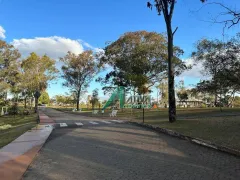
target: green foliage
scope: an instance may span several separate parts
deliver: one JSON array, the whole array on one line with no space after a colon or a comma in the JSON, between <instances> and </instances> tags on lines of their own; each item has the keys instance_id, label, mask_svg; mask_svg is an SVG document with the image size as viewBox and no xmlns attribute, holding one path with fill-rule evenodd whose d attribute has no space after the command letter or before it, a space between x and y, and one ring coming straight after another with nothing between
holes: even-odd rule
<instances>
[{"instance_id":1,"label":"green foliage","mask_svg":"<svg viewBox=\"0 0 240 180\"><path fill-rule=\"evenodd\" d=\"M42 104L49 104L50 103L50 99L49 95L45 90L43 93L42 91L40 98L39 99L39 103Z\"/></svg>"},{"instance_id":2,"label":"green foliage","mask_svg":"<svg viewBox=\"0 0 240 180\"><path fill-rule=\"evenodd\" d=\"M181 92L178 92L177 95L180 101L184 101L188 100L188 93L185 91Z\"/></svg>"},{"instance_id":3,"label":"green foliage","mask_svg":"<svg viewBox=\"0 0 240 180\"><path fill-rule=\"evenodd\" d=\"M19 112L19 108L17 103L15 103L9 108L8 113L9 111L9 115L17 115Z\"/></svg>"},{"instance_id":4,"label":"green foliage","mask_svg":"<svg viewBox=\"0 0 240 180\"><path fill-rule=\"evenodd\" d=\"M98 65L95 61L94 56L92 51L85 51L80 54L76 55L72 52L68 52L66 56L60 59L64 64L62 68L63 73L62 78L66 81L62 84L67 87L73 91L76 97L77 105L77 110L79 110L79 103L81 92L86 88L87 88L94 76L98 71Z\"/></svg>"},{"instance_id":5,"label":"green foliage","mask_svg":"<svg viewBox=\"0 0 240 180\"><path fill-rule=\"evenodd\" d=\"M99 81L106 85L123 86L130 88L132 87L137 90L139 94L143 94L149 92L151 87L156 83L167 76L167 68L168 64L167 59L167 41L164 35L153 32L141 31L131 32L126 33L117 40L108 45L105 49L105 55L101 57L101 63L109 65L113 67L113 71L109 72L104 78L100 78ZM177 57L184 52L179 48L174 46L174 56L173 60L176 71L174 73L178 74L186 67L182 61Z\"/></svg>"},{"instance_id":6,"label":"green foliage","mask_svg":"<svg viewBox=\"0 0 240 180\"><path fill-rule=\"evenodd\" d=\"M62 95L57 95L55 96L56 102L60 105L67 105L68 104L73 105L76 101L74 97L75 96L70 95L66 96Z\"/></svg>"},{"instance_id":7,"label":"green foliage","mask_svg":"<svg viewBox=\"0 0 240 180\"><path fill-rule=\"evenodd\" d=\"M0 91L2 98L1 98L3 103L6 99L6 93L9 91L14 92L12 93L18 92L19 76L20 73L18 67L18 61L21 55L20 54L13 46L13 45L8 44L4 41L0 40Z\"/></svg>"},{"instance_id":8,"label":"green foliage","mask_svg":"<svg viewBox=\"0 0 240 180\"><path fill-rule=\"evenodd\" d=\"M27 109L26 108L23 112L23 115L30 115L30 111Z\"/></svg>"},{"instance_id":9,"label":"green foliage","mask_svg":"<svg viewBox=\"0 0 240 180\"><path fill-rule=\"evenodd\" d=\"M22 76L22 88L33 93L37 90L42 91L46 89L47 87L48 82L56 78L56 74L58 71L55 66L55 60L51 59L46 55L42 56L42 57L37 55L36 53L31 53L29 57L28 57L22 61L21 67L23 71Z\"/></svg>"},{"instance_id":10,"label":"green foliage","mask_svg":"<svg viewBox=\"0 0 240 180\"><path fill-rule=\"evenodd\" d=\"M197 84L196 89L199 92L213 94L215 97L215 106L230 106L232 102L232 99L235 93L240 91L240 59L239 55L240 51L240 36L238 35L234 38L233 38L226 42L223 42L219 40L211 40L203 39L197 43L197 48L196 52L193 52L192 56L196 63L201 63L204 68L204 74L210 76L211 79L203 81Z\"/></svg>"},{"instance_id":11,"label":"green foliage","mask_svg":"<svg viewBox=\"0 0 240 180\"><path fill-rule=\"evenodd\" d=\"M39 92L43 91L47 88L49 80L50 81L51 81L56 78L56 74L58 71L55 66L55 60L51 59L46 55L42 56L38 56L37 54L33 52L27 58L22 61L21 66L22 70L21 79L21 87L22 91L25 91L25 99L30 93L31 97L35 92L39 91ZM35 112L37 112L38 98L35 98Z\"/></svg>"},{"instance_id":12,"label":"green foliage","mask_svg":"<svg viewBox=\"0 0 240 180\"><path fill-rule=\"evenodd\" d=\"M201 107L202 108L206 108L207 107L206 104L202 104Z\"/></svg>"},{"instance_id":13,"label":"green foliage","mask_svg":"<svg viewBox=\"0 0 240 180\"><path fill-rule=\"evenodd\" d=\"M90 101L90 102L92 105L92 109L98 104L99 104L98 90L99 89L94 89L92 93L92 97Z\"/></svg>"}]
</instances>

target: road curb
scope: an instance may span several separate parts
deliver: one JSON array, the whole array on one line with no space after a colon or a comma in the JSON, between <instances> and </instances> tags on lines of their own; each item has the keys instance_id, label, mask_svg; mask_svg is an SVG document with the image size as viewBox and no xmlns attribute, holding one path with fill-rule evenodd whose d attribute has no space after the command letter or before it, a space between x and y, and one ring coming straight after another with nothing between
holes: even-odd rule
<instances>
[{"instance_id":1,"label":"road curb","mask_svg":"<svg viewBox=\"0 0 240 180\"><path fill-rule=\"evenodd\" d=\"M186 136L180 133L167 129L159 127L155 127L151 125L147 124L140 123L128 121L129 124L137 125L138 126L153 130L157 132L162 133L175 137L186 140L192 143L209 148L226 153L236 156L240 157L240 151L233 149L232 149L228 147L218 145L214 143L197 138L189 137L191 136Z\"/></svg>"}]
</instances>

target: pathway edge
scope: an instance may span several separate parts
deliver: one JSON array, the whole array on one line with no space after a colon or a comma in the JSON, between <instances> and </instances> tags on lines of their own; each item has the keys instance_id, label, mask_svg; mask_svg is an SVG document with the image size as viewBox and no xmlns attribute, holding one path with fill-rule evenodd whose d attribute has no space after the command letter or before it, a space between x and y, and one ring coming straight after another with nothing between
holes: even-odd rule
<instances>
[{"instance_id":1,"label":"pathway edge","mask_svg":"<svg viewBox=\"0 0 240 180\"><path fill-rule=\"evenodd\" d=\"M47 116L44 113L40 112L39 115L40 124L31 129L20 136L12 142L0 149L0 174L1 180L18 180L22 179L22 178L36 156L37 156L41 149L47 141L51 134L54 128L54 122L52 119ZM51 119L53 123L47 124L44 121L41 125L41 116L45 118L42 119L44 119L48 118L51 122ZM29 141L27 141L27 138L29 138ZM18 147L20 148L15 148Z\"/></svg>"}]
</instances>

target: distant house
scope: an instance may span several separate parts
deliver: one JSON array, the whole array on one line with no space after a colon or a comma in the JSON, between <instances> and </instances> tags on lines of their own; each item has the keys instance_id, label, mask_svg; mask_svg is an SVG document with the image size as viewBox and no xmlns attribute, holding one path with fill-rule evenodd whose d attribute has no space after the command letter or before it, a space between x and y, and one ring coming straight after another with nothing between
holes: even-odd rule
<instances>
[{"instance_id":1,"label":"distant house","mask_svg":"<svg viewBox=\"0 0 240 180\"><path fill-rule=\"evenodd\" d=\"M208 107L213 106L213 102L210 101L211 97L210 95L206 94L202 95L204 94L199 93L196 95L192 94L194 93L188 92L188 99L186 100L180 101L177 97L176 101L176 105L179 107L201 107L206 106Z\"/></svg>"}]
</instances>

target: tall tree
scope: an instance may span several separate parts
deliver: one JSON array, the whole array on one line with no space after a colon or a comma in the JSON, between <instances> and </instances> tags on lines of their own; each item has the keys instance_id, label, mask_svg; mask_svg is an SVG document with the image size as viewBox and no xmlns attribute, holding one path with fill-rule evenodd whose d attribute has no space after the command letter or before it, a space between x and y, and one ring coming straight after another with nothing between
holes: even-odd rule
<instances>
[{"instance_id":1,"label":"tall tree","mask_svg":"<svg viewBox=\"0 0 240 180\"><path fill-rule=\"evenodd\" d=\"M167 41L164 35L153 32L141 31L134 32L128 32L123 35L117 40L109 44L105 49L105 55L101 57L101 62L106 63L114 68L113 70L106 75L102 82L108 85L113 86L124 86L128 88L131 88L139 94L143 94L150 91L150 88L155 84L160 81L164 78L166 78L167 66ZM174 47L174 66L178 67L174 73L179 73L185 67L184 63L177 57L184 52L179 47Z\"/></svg>"},{"instance_id":2,"label":"tall tree","mask_svg":"<svg viewBox=\"0 0 240 180\"><path fill-rule=\"evenodd\" d=\"M18 61L21 56L17 49L16 49L11 45L7 43L4 41L0 40L0 92L2 92L6 98L8 90L12 90L13 92L18 89L16 89L16 85L19 79Z\"/></svg>"},{"instance_id":3,"label":"tall tree","mask_svg":"<svg viewBox=\"0 0 240 180\"><path fill-rule=\"evenodd\" d=\"M155 6L159 16L160 15L163 13L166 26L167 30L168 44L168 84L169 92L168 90L169 96L169 122L173 122L176 121L176 101L175 96L174 77L174 68L173 63L174 51L173 44L174 36L178 28L178 26L173 32L172 27L172 19L176 2L178 1L174 0L154 0L154 4L150 3L152 2L147 2L147 7L151 8L152 10L153 5ZM201 2L205 2L207 0L200 0Z\"/></svg>"},{"instance_id":4,"label":"tall tree","mask_svg":"<svg viewBox=\"0 0 240 180\"><path fill-rule=\"evenodd\" d=\"M81 94L81 92L87 88L89 84L92 80L94 76L98 71L98 65L96 62L92 51L85 51L80 54L77 55L71 52L68 52L66 56L62 58L60 58L61 60L64 64L62 67L63 74L62 76L65 80L66 81L62 84L65 86L69 88L76 94L77 106L77 110L79 110L79 102Z\"/></svg>"},{"instance_id":5,"label":"tall tree","mask_svg":"<svg viewBox=\"0 0 240 180\"><path fill-rule=\"evenodd\" d=\"M192 57L196 63L201 63L204 69L203 74L208 76L211 78L210 80L201 82L197 86L199 90L206 91L210 92L215 95L215 106L217 106L218 102L222 95L232 94L233 95L239 90L239 86L240 78L239 79L240 60L239 56L240 52L240 41L238 36L235 38L233 38L227 42L223 42L219 40L210 40L204 39L199 41L196 47L196 51L192 53Z\"/></svg>"},{"instance_id":6,"label":"tall tree","mask_svg":"<svg viewBox=\"0 0 240 180\"><path fill-rule=\"evenodd\" d=\"M21 65L22 69L22 78L23 88L25 89L32 94L36 92L41 92L47 88L49 81L50 81L56 78L56 73L58 72L55 66L55 60L50 59L47 55L41 56L39 56L35 53L31 53L27 58L23 60ZM35 112L37 112L38 101L39 97L35 97Z\"/></svg>"}]
</instances>

